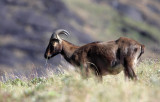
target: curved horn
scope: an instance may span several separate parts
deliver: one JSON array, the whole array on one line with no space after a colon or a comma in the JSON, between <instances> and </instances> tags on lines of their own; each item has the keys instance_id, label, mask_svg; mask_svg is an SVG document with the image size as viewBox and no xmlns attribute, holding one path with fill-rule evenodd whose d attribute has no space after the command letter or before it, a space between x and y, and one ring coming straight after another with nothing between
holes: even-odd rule
<instances>
[{"instance_id":1,"label":"curved horn","mask_svg":"<svg viewBox=\"0 0 160 102\"><path fill-rule=\"evenodd\" d=\"M59 34L63 34L67 36L71 34L67 33L69 32L63 29L59 29L55 31L54 38L61 40L62 40L59 35Z\"/></svg>"}]
</instances>

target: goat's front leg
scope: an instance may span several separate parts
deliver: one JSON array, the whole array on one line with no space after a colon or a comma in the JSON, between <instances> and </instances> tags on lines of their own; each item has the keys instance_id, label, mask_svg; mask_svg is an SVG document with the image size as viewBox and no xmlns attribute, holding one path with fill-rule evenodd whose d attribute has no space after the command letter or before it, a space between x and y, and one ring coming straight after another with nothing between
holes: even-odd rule
<instances>
[{"instance_id":1,"label":"goat's front leg","mask_svg":"<svg viewBox=\"0 0 160 102\"><path fill-rule=\"evenodd\" d=\"M103 79L102 75L97 75L97 81L101 83L102 81L103 83Z\"/></svg>"},{"instance_id":2,"label":"goat's front leg","mask_svg":"<svg viewBox=\"0 0 160 102\"><path fill-rule=\"evenodd\" d=\"M103 80L102 75L95 64L90 62L89 62L85 64L84 64L82 68L82 77L86 79L90 77L89 76L93 74L94 75L95 75L98 82L102 82Z\"/></svg>"},{"instance_id":3,"label":"goat's front leg","mask_svg":"<svg viewBox=\"0 0 160 102\"><path fill-rule=\"evenodd\" d=\"M93 73L96 77L98 81L98 82L102 82L103 80L102 74L101 73L98 67L93 63L92 62L90 66L93 72Z\"/></svg>"},{"instance_id":4,"label":"goat's front leg","mask_svg":"<svg viewBox=\"0 0 160 102\"><path fill-rule=\"evenodd\" d=\"M125 58L124 61L124 71L125 77L129 77L128 78L133 80L137 80L137 77L134 71L133 67L134 65L133 64L133 60L130 59L132 58Z\"/></svg>"},{"instance_id":5,"label":"goat's front leg","mask_svg":"<svg viewBox=\"0 0 160 102\"><path fill-rule=\"evenodd\" d=\"M81 64L80 70L81 68L80 72L83 79L87 79L89 76L89 70L87 64Z\"/></svg>"}]
</instances>

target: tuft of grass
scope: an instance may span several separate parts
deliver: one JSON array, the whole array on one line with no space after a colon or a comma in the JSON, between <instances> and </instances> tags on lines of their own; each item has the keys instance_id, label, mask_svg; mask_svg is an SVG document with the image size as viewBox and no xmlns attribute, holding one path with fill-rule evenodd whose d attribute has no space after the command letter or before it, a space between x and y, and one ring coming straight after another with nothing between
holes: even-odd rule
<instances>
[{"instance_id":1,"label":"tuft of grass","mask_svg":"<svg viewBox=\"0 0 160 102\"><path fill-rule=\"evenodd\" d=\"M4 82L0 82L0 102L50 102L54 101L59 102L110 102L108 101L115 102L158 102L160 99L160 61L150 60L146 60L144 61L139 63L139 64L136 68L136 72L138 76L139 80L135 82L136 81L125 81L124 77L123 72L119 74L114 76L112 75L105 76L102 83L98 83L96 82L94 77L89 78L85 80L77 73L76 72L64 71L64 73L58 74L54 74L50 68L49 75L45 77L38 77L31 79L25 79L27 80L19 79L9 80Z\"/></svg>"}]
</instances>

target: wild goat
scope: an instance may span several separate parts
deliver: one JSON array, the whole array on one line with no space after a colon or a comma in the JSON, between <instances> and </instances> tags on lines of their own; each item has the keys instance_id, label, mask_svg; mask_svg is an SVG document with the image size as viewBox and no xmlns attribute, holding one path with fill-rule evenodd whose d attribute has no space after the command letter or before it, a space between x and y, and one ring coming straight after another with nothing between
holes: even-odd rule
<instances>
[{"instance_id":1,"label":"wild goat","mask_svg":"<svg viewBox=\"0 0 160 102\"><path fill-rule=\"evenodd\" d=\"M88 72L90 69L95 72L100 80L102 80L102 76L110 74L113 75L115 75L119 73L123 70L126 77L130 78L131 79L137 79L137 77L135 73L133 68L134 68L141 56L144 52L144 48L145 46L141 44L134 40L128 38L122 37L114 41L104 42L95 42L84 45L80 47L78 46L76 46L66 41L61 39L59 36L60 34L64 34L67 36L70 34L65 30L61 29L56 31L55 32L52 36L51 35L50 41L45 53L45 58L48 59L55 56L55 55L59 54L63 55L66 60L73 65L78 66L84 66L85 72L86 72L86 76L88 76Z\"/></svg>"}]
</instances>

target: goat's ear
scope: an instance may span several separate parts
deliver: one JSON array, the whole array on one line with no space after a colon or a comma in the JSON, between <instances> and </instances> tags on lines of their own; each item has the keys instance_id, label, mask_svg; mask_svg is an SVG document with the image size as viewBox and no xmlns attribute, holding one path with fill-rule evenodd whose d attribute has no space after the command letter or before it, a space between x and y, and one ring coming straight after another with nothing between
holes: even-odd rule
<instances>
[{"instance_id":1,"label":"goat's ear","mask_svg":"<svg viewBox=\"0 0 160 102\"><path fill-rule=\"evenodd\" d=\"M54 33L53 33L50 38L51 39L49 40L54 39Z\"/></svg>"}]
</instances>

